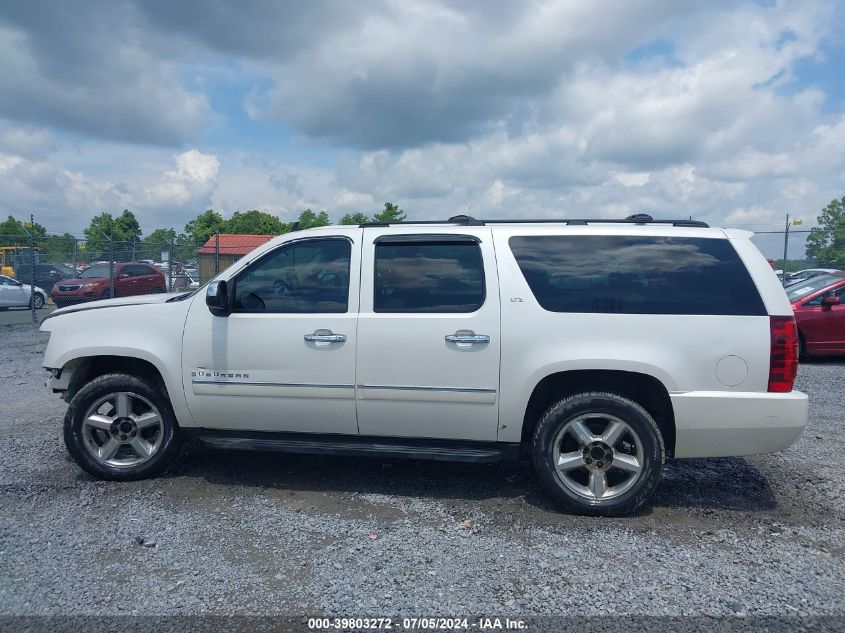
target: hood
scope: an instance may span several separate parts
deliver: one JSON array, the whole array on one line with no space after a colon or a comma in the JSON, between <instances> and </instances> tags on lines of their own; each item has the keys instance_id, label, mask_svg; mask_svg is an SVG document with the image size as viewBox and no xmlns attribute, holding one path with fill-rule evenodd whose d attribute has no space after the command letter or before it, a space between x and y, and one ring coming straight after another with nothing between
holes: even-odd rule
<instances>
[{"instance_id":1,"label":"hood","mask_svg":"<svg viewBox=\"0 0 845 633\"><path fill-rule=\"evenodd\" d=\"M87 283L108 283L108 277L98 277L84 278L74 277L59 280L55 282L55 285L81 285Z\"/></svg>"},{"instance_id":2,"label":"hood","mask_svg":"<svg viewBox=\"0 0 845 633\"><path fill-rule=\"evenodd\" d=\"M183 293L170 294L162 293L141 295L110 299L87 302L70 306L56 310L45 316L42 321L58 316L71 313L83 311L125 306L164 303L178 294L185 294Z\"/></svg>"}]
</instances>

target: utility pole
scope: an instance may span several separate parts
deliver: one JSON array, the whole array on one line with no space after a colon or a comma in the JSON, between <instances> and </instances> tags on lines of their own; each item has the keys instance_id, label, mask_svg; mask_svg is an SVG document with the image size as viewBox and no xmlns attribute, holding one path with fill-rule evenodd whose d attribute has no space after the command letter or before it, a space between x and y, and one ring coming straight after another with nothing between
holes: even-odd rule
<instances>
[{"instance_id":1,"label":"utility pole","mask_svg":"<svg viewBox=\"0 0 845 633\"><path fill-rule=\"evenodd\" d=\"M784 236L784 245L783 268L782 285L786 286L787 282L787 262L788 242L790 222L789 221L789 215L787 212L786 219L785 229Z\"/></svg>"}]
</instances>

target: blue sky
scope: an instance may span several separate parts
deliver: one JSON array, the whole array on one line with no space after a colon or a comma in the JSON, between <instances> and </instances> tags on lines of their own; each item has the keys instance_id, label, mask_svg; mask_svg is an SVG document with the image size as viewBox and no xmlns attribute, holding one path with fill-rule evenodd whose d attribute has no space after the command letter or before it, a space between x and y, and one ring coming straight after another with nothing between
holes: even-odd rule
<instances>
[{"instance_id":1,"label":"blue sky","mask_svg":"<svg viewBox=\"0 0 845 633\"><path fill-rule=\"evenodd\" d=\"M594 2L474 1L459 4L422 0L413 3L318 1L300 4L253 0L238 4L153 0L94 0L72 7L67 3L2 3L0 20L0 213L22 216L32 212L49 228L79 234L94 213L132 208L145 230L182 225L207 207L226 214L257 207L288 220L305 208L326 209L333 218L350 211L373 212L390 199L418 219L442 218L457 213L496 218L585 216L616 217L643 210L658 216L698 217L715 224L765 230L780 227L787 212L804 219L806 227L829 200L845 195L845 51L843 5L836 1L667 3L660 0L635 0L612 12ZM778 238L759 236L758 242L768 255L776 255ZM795 253L800 255L802 238L796 234Z\"/></svg>"}]
</instances>

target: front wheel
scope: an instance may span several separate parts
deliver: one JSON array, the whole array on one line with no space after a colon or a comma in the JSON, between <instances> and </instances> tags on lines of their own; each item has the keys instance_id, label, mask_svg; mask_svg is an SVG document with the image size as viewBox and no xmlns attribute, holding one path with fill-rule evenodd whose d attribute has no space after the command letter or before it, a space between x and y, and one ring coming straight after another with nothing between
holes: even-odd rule
<instances>
[{"instance_id":1,"label":"front wheel","mask_svg":"<svg viewBox=\"0 0 845 633\"><path fill-rule=\"evenodd\" d=\"M144 380L124 374L110 374L98 377L83 387L72 399L64 420L64 438L67 449L80 467L98 478L112 480L134 480L154 476L163 470L179 452L180 433L171 405L159 388Z\"/></svg>"},{"instance_id":2,"label":"front wheel","mask_svg":"<svg viewBox=\"0 0 845 633\"><path fill-rule=\"evenodd\" d=\"M45 301L44 297L40 294L36 293L31 298L31 303L30 308L34 307L37 311L38 310L44 307Z\"/></svg>"},{"instance_id":3,"label":"front wheel","mask_svg":"<svg viewBox=\"0 0 845 633\"><path fill-rule=\"evenodd\" d=\"M660 480L665 453L662 435L652 416L638 404L617 394L602 392L590 392L575 395L560 401L548 409L535 429L532 446L533 460L537 474L544 487L565 511L592 516L617 516L635 512L650 499Z\"/></svg>"}]
</instances>

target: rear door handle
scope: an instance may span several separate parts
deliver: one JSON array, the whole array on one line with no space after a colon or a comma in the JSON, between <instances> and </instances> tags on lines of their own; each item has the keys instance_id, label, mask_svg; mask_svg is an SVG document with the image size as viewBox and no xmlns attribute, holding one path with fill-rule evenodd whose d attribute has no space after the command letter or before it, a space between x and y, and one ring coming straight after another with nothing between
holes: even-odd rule
<instances>
[{"instance_id":1,"label":"rear door handle","mask_svg":"<svg viewBox=\"0 0 845 633\"><path fill-rule=\"evenodd\" d=\"M304 335L304 339L306 342L321 343L342 343L347 341L346 335L340 334L334 334L331 330L319 329L312 334L308 334Z\"/></svg>"},{"instance_id":2,"label":"rear door handle","mask_svg":"<svg viewBox=\"0 0 845 633\"><path fill-rule=\"evenodd\" d=\"M466 330L460 330L454 334L446 335L444 340L448 343L466 344L485 343L490 343L490 335L485 335L475 334L474 332Z\"/></svg>"}]
</instances>

